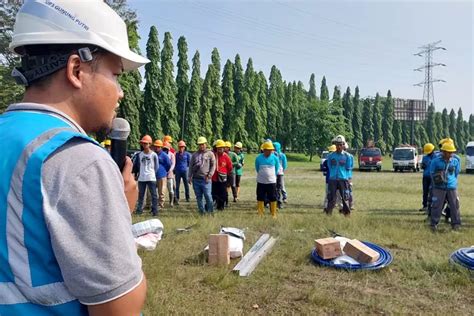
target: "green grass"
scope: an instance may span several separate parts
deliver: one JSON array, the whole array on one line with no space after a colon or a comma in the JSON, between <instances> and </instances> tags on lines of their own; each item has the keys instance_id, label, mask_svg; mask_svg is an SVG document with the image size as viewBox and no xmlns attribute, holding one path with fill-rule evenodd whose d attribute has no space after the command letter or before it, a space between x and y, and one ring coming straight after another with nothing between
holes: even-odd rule
<instances>
[{"instance_id":1,"label":"green grass","mask_svg":"<svg viewBox=\"0 0 474 316\"><path fill-rule=\"evenodd\" d=\"M301 157L291 155L285 183L289 192L289 202L274 221L267 212L264 218L259 218L255 209L255 181L252 156L247 157L240 201L212 217L197 216L195 201L170 209L165 209L160 216L165 228L165 236L154 252L140 251L144 270L148 280L148 293L144 311L145 315L173 314L200 315L337 314L472 314L474 303L474 276L467 271L448 262L449 255L456 249L474 244L474 175L460 174L459 189L463 227L459 232L452 232L448 224L440 223L440 233L432 234L425 219L418 210L421 205L421 173L365 172L354 172L354 193L356 209L349 219L336 214L330 217L323 215L321 207L324 190L324 179L319 170L319 156L310 163ZM389 267L378 271L340 271L314 265L309 258L315 239L329 236L329 229L349 237L374 242L389 249L395 258ZM221 225L246 228L246 239L243 250L248 250L263 232L279 238L273 250L248 278L241 278L230 272L239 259L233 260L228 267L209 267L202 253L209 234L218 232ZM189 233L176 234L176 229L196 224ZM144 216L134 217L134 221L145 220ZM386 163L390 166L389 159L385 159L384 168Z\"/></svg>"}]
</instances>

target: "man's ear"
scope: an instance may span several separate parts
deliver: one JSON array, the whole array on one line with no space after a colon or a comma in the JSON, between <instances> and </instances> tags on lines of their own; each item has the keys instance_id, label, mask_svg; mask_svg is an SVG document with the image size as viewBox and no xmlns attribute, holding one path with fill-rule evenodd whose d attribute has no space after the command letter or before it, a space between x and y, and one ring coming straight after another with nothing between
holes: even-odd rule
<instances>
[{"instance_id":1,"label":"man's ear","mask_svg":"<svg viewBox=\"0 0 474 316\"><path fill-rule=\"evenodd\" d=\"M80 57L76 54L71 54L73 55L69 56L68 61L66 67L66 76L69 82L73 87L78 89L82 88L83 82L83 76L84 74L83 69L84 65L85 64L81 63Z\"/></svg>"}]
</instances>

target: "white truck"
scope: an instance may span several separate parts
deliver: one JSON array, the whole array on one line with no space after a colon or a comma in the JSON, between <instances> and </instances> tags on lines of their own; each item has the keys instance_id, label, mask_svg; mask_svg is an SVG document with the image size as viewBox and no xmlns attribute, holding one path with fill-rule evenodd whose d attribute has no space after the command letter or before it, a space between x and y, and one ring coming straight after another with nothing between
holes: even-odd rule
<instances>
[{"instance_id":1,"label":"white truck","mask_svg":"<svg viewBox=\"0 0 474 316\"><path fill-rule=\"evenodd\" d=\"M410 170L414 172L418 172L420 170L421 160L416 148L412 146L401 146L394 149L393 155L393 166L394 172L398 171L402 172L405 170Z\"/></svg>"},{"instance_id":2,"label":"white truck","mask_svg":"<svg viewBox=\"0 0 474 316\"><path fill-rule=\"evenodd\" d=\"M474 141L471 141L467 143L466 148L466 173L470 173L474 172Z\"/></svg>"}]
</instances>

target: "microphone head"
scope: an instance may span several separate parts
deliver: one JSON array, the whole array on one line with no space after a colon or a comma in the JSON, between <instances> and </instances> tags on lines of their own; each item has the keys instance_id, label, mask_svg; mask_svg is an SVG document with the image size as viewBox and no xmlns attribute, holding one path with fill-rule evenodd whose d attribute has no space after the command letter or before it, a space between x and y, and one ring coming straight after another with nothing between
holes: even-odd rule
<instances>
[{"instance_id":1,"label":"microphone head","mask_svg":"<svg viewBox=\"0 0 474 316\"><path fill-rule=\"evenodd\" d=\"M109 135L110 140L111 139L120 140L127 140L128 137L130 133L130 125L128 121L122 118L115 118L113 121L111 131Z\"/></svg>"}]
</instances>

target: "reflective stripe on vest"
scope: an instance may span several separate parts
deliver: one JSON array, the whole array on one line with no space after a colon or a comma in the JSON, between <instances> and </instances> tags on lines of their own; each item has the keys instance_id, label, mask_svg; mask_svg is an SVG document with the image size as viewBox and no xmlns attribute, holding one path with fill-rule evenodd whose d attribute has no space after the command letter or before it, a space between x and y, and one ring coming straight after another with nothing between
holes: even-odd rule
<instances>
[{"instance_id":1,"label":"reflective stripe on vest","mask_svg":"<svg viewBox=\"0 0 474 316\"><path fill-rule=\"evenodd\" d=\"M22 314L28 311L49 314L58 312L76 315L87 313L87 309L78 302L70 293L63 282L60 269L53 252L49 234L44 218L41 172L44 161L55 151L73 138L80 138L93 142L90 138L75 131L65 121L50 115L36 112L12 111L0 116L0 150L6 154L0 163L0 172L6 179L0 179L0 314ZM24 125L24 129L17 128Z\"/></svg>"}]
</instances>

